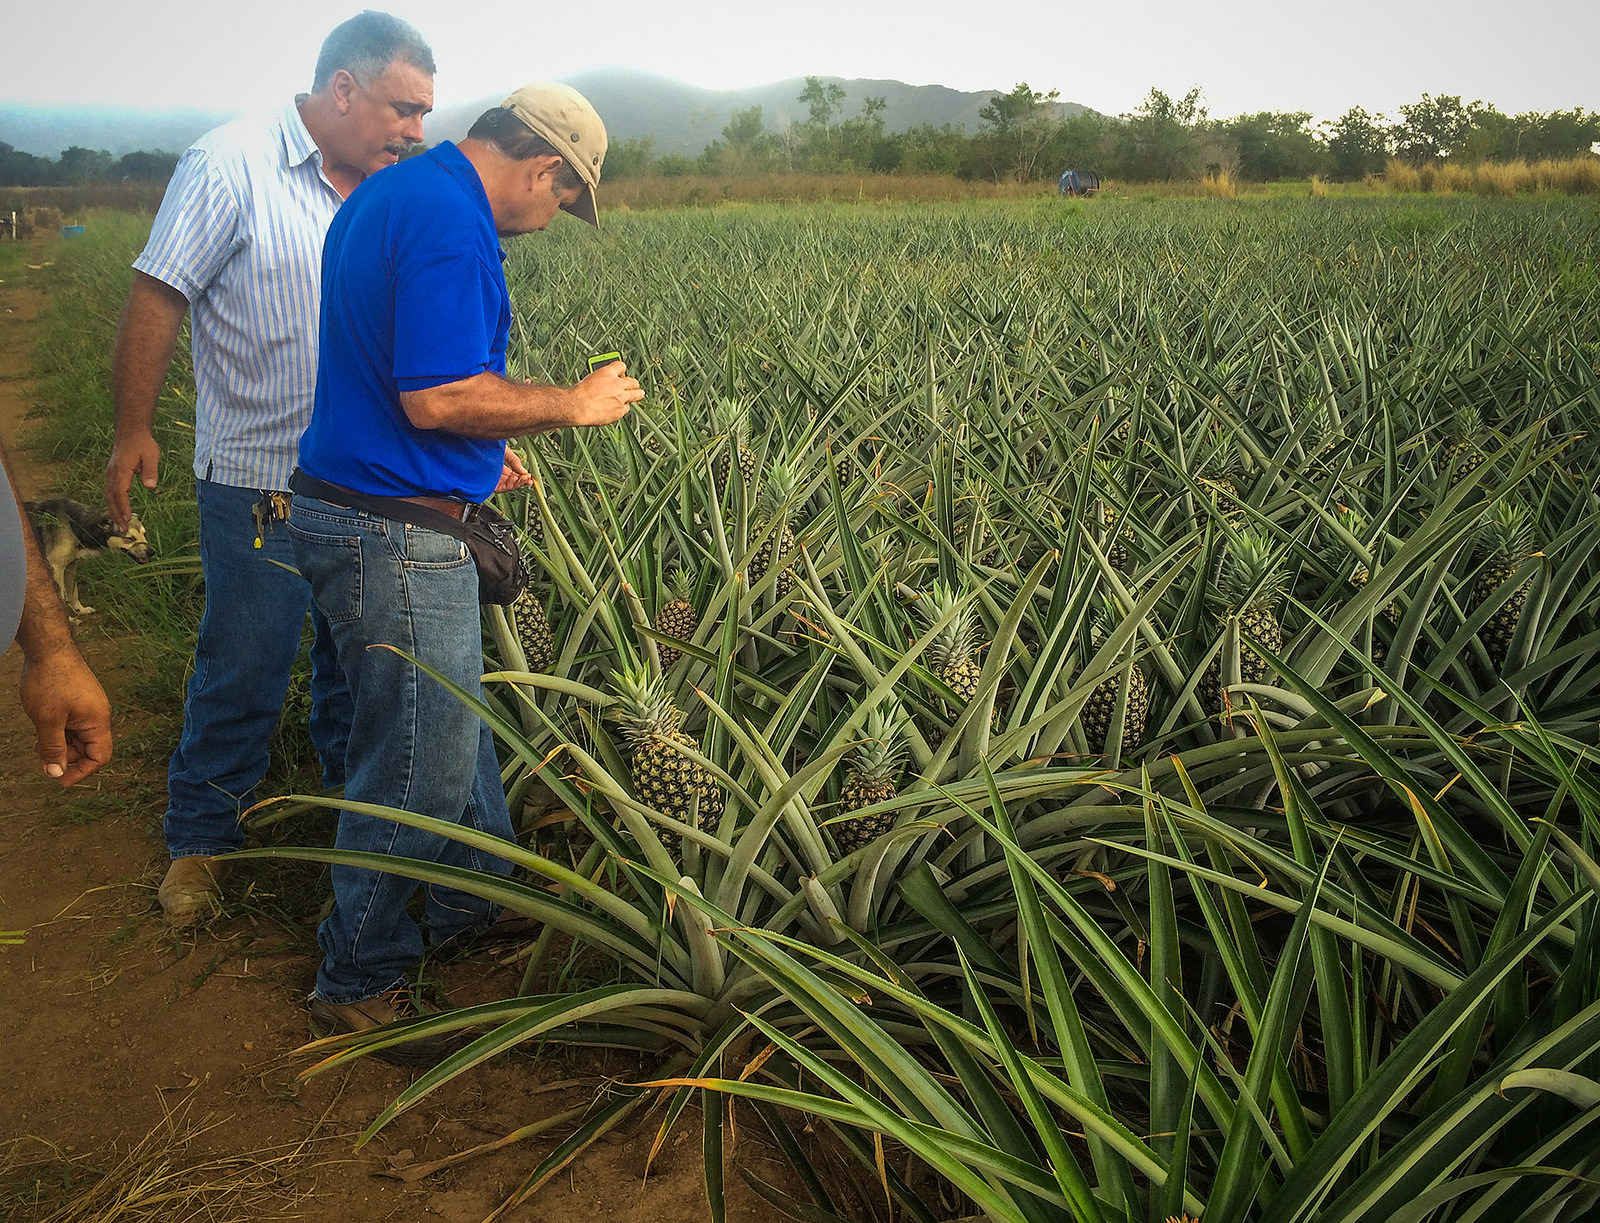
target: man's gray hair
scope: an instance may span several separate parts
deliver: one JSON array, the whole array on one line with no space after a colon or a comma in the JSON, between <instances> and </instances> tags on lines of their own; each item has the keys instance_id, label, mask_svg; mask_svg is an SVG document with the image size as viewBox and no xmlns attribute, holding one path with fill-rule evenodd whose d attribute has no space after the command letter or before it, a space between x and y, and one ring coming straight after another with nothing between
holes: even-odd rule
<instances>
[{"instance_id":1,"label":"man's gray hair","mask_svg":"<svg viewBox=\"0 0 1600 1223\"><path fill-rule=\"evenodd\" d=\"M341 68L363 85L369 85L383 75L397 58L432 76L436 73L432 50L420 34L404 20L383 12L366 10L337 26L324 41L317 60L312 92L321 92Z\"/></svg>"},{"instance_id":2,"label":"man's gray hair","mask_svg":"<svg viewBox=\"0 0 1600 1223\"><path fill-rule=\"evenodd\" d=\"M527 126L509 109L495 106L484 113L473 123L467 138L490 144L506 157L514 161L525 161L536 157L555 156L563 159L552 186L557 192L565 193L585 186L584 180L561 152Z\"/></svg>"}]
</instances>

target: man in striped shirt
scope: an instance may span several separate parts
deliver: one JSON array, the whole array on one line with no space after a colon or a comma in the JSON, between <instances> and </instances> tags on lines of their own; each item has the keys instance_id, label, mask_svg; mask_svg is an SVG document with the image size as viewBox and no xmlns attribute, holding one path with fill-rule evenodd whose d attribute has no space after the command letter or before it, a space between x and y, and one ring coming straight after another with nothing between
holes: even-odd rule
<instances>
[{"instance_id":1,"label":"man in striped shirt","mask_svg":"<svg viewBox=\"0 0 1600 1223\"><path fill-rule=\"evenodd\" d=\"M189 313L196 388L195 455L201 560L206 592L180 742L171 760L164 831L172 862L158 894L168 919L186 925L215 907L227 866L210 859L243 844L239 819L269 765L269 741L285 705L289 675L309 609L315 626L312 734L329 787L342 784L350 705L325 623L310 605L310 587L296 573L285 526L288 479L312 406L316 379L321 250L325 233L345 195L423 138L422 117L432 109L434 64L430 49L413 27L387 14L367 10L334 29L320 51L311 92L272 116L240 119L204 135L184 154L170 182L123 311L113 357L114 441L105 481L105 502L119 527L129 520L131 479L156 487L160 449L153 436L155 410L185 313Z\"/></svg>"}]
</instances>

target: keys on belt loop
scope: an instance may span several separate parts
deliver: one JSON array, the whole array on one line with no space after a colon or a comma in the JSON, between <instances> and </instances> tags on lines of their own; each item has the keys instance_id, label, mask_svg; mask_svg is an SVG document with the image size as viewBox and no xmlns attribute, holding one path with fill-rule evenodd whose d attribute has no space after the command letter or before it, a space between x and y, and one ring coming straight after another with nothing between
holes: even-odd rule
<instances>
[{"instance_id":1,"label":"keys on belt loop","mask_svg":"<svg viewBox=\"0 0 1600 1223\"><path fill-rule=\"evenodd\" d=\"M262 548L269 521L286 521L289 515L292 502L291 495L286 492L270 491L264 493L261 500L252 505L251 510L255 526L255 538L253 546L256 550Z\"/></svg>"}]
</instances>

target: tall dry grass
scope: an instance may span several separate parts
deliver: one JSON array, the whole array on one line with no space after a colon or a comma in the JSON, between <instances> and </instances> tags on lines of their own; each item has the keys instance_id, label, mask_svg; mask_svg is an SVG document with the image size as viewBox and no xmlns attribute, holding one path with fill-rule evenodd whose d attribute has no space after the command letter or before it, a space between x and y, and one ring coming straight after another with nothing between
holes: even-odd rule
<instances>
[{"instance_id":1,"label":"tall dry grass","mask_svg":"<svg viewBox=\"0 0 1600 1223\"><path fill-rule=\"evenodd\" d=\"M1199 184L1198 193L1203 198L1235 198L1238 194L1238 183L1228 171L1222 170L1212 174L1204 175Z\"/></svg>"},{"instance_id":2,"label":"tall dry grass","mask_svg":"<svg viewBox=\"0 0 1600 1223\"><path fill-rule=\"evenodd\" d=\"M1473 194L1506 197L1527 193L1600 194L1600 157L1578 157L1560 160L1485 162L1473 167L1449 163L1417 167L1391 159L1380 177L1369 176L1365 183L1369 189L1391 193Z\"/></svg>"},{"instance_id":3,"label":"tall dry grass","mask_svg":"<svg viewBox=\"0 0 1600 1223\"><path fill-rule=\"evenodd\" d=\"M123 212L154 213L161 201L166 184L120 182L73 186L32 187L0 186L0 211L9 214L13 209L20 213L32 208L56 208L70 221L91 209L108 208Z\"/></svg>"}]
</instances>

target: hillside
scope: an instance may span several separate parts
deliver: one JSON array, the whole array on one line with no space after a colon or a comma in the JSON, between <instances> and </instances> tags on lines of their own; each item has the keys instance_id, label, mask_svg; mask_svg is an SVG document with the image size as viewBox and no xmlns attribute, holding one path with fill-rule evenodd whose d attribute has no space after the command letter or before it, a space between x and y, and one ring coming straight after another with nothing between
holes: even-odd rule
<instances>
[{"instance_id":1,"label":"hillside","mask_svg":"<svg viewBox=\"0 0 1600 1223\"><path fill-rule=\"evenodd\" d=\"M733 113L759 105L769 131L806 118L806 107L796 100L804 85L802 77L738 91L706 90L647 73L609 69L574 75L568 81L587 95L605 119L612 141L653 138L656 152L695 154L717 138ZM0 101L0 142L34 155L56 158L63 149L76 145L107 150L116 156L139 150L179 150L230 115L196 110L108 112L100 107L40 107ZM898 81L823 77L824 83L837 83L847 91L841 118L857 114L866 96L883 96L886 131L899 132L925 123L977 132L980 111L994 94L1007 91L1010 85L980 92L963 92L936 85L910 85ZM429 120L429 141L463 137L473 118L504 96L497 92L471 102L443 107ZM1087 109L1079 103L1061 103L1061 114L1072 115Z\"/></svg>"}]
</instances>

